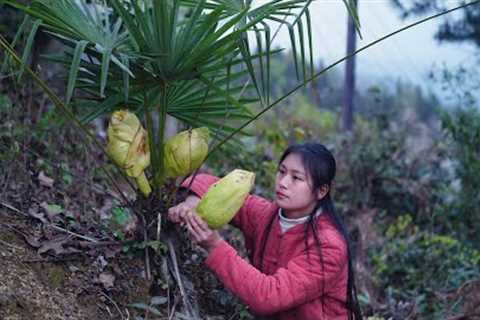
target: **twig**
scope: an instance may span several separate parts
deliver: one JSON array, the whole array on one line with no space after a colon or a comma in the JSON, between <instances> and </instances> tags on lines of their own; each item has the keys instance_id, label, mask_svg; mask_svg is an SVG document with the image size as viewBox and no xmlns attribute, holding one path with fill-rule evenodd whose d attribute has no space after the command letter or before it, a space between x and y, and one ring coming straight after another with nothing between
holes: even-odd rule
<instances>
[{"instance_id":1,"label":"twig","mask_svg":"<svg viewBox=\"0 0 480 320\"><path fill-rule=\"evenodd\" d=\"M14 249L20 250L24 250L25 249L18 246L14 245L0 239L0 243L4 243L3 244Z\"/></svg>"},{"instance_id":2,"label":"twig","mask_svg":"<svg viewBox=\"0 0 480 320\"><path fill-rule=\"evenodd\" d=\"M102 306L98 303L95 304L101 309L105 309L108 313L111 319L112 317L113 319L113 315L112 312L111 312L109 307L105 305L106 306Z\"/></svg>"},{"instance_id":3,"label":"twig","mask_svg":"<svg viewBox=\"0 0 480 320\"><path fill-rule=\"evenodd\" d=\"M168 319L169 320L173 319L173 317L175 313L176 307L178 302L177 298L174 302L173 307L172 305L172 310L170 312Z\"/></svg>"},{"instance_id":4,"label":"twig","mask_svg":"<svg viewBox=\"0 0 480 320\"><path fill-rule=\"evenodd\" d=\"M56 262L73 261L82 260L86 258L82 256L78 256L80 257L68 257L60 258L40 259L29 259L21 260L21 262L26 263L52 263Z\"/></svg>"},{"instance_id":5,"label":"twig","mask_svg":"<svg viewBox=\"0 0 480 320\"><path fill-rule=\"evenodd\" d=\"M20 230L19 230L12 225L3 223L0 223L0 226L4 226L17 233L23 236L24 237L28 237L28 235L22 231Z\"/></svg>"},{"instance_id":6,"label":"twig","mask_svg":"<svg viewBox=\"0 0 480 320\"><path fill-rule=\"evenodd\" d=\"M114 306L119 313L121 317L121 319L124 319L124 316L121 310L115 301L106 294L102 292L100 292L100 294L109 300Z\"/></svg>"},{"instance_id":7,"label":"twig","mask_svg":"<svg viewBox=\"0 0 480 320\"><path fill-rule=\"evenodd\" d=\"M85 236L79 234L50 223L44 221L44 225L52 228L58 231L60 231L69 234L73 236L93 243L97 243L99 241L98 240ZM17 213L27 217L31 216L10 205L6 203L2 202L0 202L0 204L9 209Z\"/></svg>"},{"instance_id":8,"label":"twig","mask_svg":"<svg viewBox=\"0 0 480 320\"><path fill-rule=\"evenodd\" d=\"M48 226L58 231L64 232L71 235L81 239L83 239L93 243L97 243L98 241L95 239L85 236L75 233L69 230L65 229L53 224L45 224Z\"/></svg>"},{"instance_id":9,"label":"twig","mask_svg":"<svg viewBox=\"0 0 480 320\"><path fill-rule=\"evenodd\" d=\"M465 282L458 288L456 294L457 292L457 295L461 293L467 286L473 283L480 282L480 280L476 279L472 279L474 280L470 280Z\"/></svg>"},{"instance_id":10,"label":"twig","mask_svg":"<svg viewBox=\"0 0 480 320\"><path fill-rule=\"evenodd\" d=\"M93 243L89 241L85 242L86 241L79 241L80 246L96 247L109 246L119 246L130 243L132 241L98 241L94 243Z\"/></svg>"},{"instance_id":11,"label":"twig","mask_svg":"<svg viewBox=\"0 0 480 320\"><path fill-rule=\"evenodd\" d=\"M10 205L6 203L2 202L0 202L1 205L15 212L24 216L28 217L29 215Z\"/></svg>"},{"instance_id":12,"label":"twig","mask_svg":"<svg viewBox=\"0 0 480 320\"><path fill-rule=\"evenodd\" d=\"M182 299L189 314L193 319L197 319L196 313L194 311L187 297L183 283L181 279L180 273L179 271L178 264L174 247L171 239L169 237L167 240L167 244L170 256L174 271L173 273L176 280L181 293Z\"/></svg>"},{"instance_id":13,"label":"twig","mask_svg":"<svg viewBox=\"0 0 480 320\"><path fill-rule=\"evenodd\" d=\"M236 315L240 312L239 311L235 311L233 314L228 320L233 320L235 316L238 316Z\"/></svg>"},{"instance_id":14,"label":"twig","mask_svg":"<svg viewBox=\"0 0 480 320\"><path fill-rule=\"evenodd\" d=\"M480 313L464 313L464 314L453 316L447 319L448 320L464 320L473 319L473 317L475 317L480 316Z\"/></svg>"},{"instance_id":15,"label":"twig","mask_svg":"<svg viewBox=\"0 0 480 320\"><path fill-rule=\"evenodd\" d=\"M147 244L144 250L145 250L145 263L146 279L149 280L152 278L151 273L150 266L149 249ZM148 235L147 231L146 222L144 217L142 214L144 229L143 231L144 235L144 240L145 244L148 243Z\"/></svg>"},{"instance_id":16,"label":"twig","mask_svg":"<svg viewBox=\"0 0 480 320\"><path fill-rule=\"evenodd\" d=\"M157 232L156 237L157 241L160 241L160 237L162 224L161 213L159 213L157 217Z\"/></svg>"}]
</instances>

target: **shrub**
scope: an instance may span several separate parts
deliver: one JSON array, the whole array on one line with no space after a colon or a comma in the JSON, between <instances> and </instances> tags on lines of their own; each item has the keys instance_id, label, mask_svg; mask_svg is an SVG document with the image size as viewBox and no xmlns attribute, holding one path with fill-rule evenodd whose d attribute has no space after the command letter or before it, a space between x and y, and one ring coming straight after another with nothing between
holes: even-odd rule
<instances>
[{"instance_id":1,"label":"shrub","mask_svg":"<svg viewBox=\"0 0 480 320\"><path fill-rule=\"evenodd\" d=\"M369 257L374 270L374 275L378 285L387 293L387 298L393 300L413 303L418 313L424 316L435 315L440 316L451 302L446 299L439 299L468 281L480 277L480 251L476 250L452 237L419 230L418 226L413 225L411 215L401 215L394 224L390 225L386 232L386 242L379 248L372 248Z\"/></svg>"},{"instance_id":2,"label":"shrub","mask_svg":"<svg viewBox=\"0 0 480 320\"><path fill-rule=\"evenodd\" d=\"M472 241L479 248L480 236L475 227L480 224L480 198L479 194L480 186L480 154L480 110L473 108L459 109L451 114L445 113L442 114L442 125L445 135L449 138L451 165L453 168L456 180L451 183L446 196L450 196L453 200L445 208L443 217L439 217L442 223L458 234L463 239Z\"/></svg>"}]
</instances>

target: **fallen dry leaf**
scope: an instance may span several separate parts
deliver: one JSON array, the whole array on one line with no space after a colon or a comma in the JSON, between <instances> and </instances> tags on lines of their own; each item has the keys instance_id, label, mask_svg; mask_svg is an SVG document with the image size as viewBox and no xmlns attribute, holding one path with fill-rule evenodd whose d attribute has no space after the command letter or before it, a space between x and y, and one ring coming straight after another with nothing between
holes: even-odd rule
<instances>
[{"instance_id":1,"label":"fallen dry leaf","mask_svg":"<svg viewBox=\"0 0 480 320\"><path fill-rule=\"evenodd\" d=\"M48 223L48 221L46 219L44 214L39 212L34 208L29 208L28 213L30 216L39 220L43 223Z\"/></svg>"},{"instance_id":2,"label":"fallen dry leaf","mask_svg":"<svg viewBox=\"0 0 480 320\"><path fill-rule=\"evenodd\" d=\"M49 250L53 250L55 255L59 255L66 252L65 248L62 246L71 238L69 237L61 236L48 241L43 242L38 250L38 253L41 254L48 252Z\"/></svg>"},{"instance_id":3,"label":"fallen dry leaf","mask_svg":"<svg viewBox=\"0 0 480 320\"><path fill-rule=\"evenodd\" d=\"M112 288L114 285L115 277L113 274L104 272L100 274L98 279L101 284L107 289Z\"/></svg>"},{"instance_id":4,"label":"fallen dry leaf","mask_svg":"<svg viewBox=\"0 0 480 320\"><path fill-rule=\"evenodd\" d=\"M42 171L39 172L38 178L40 185L47 187L52 188L54 183L54 179L53 179L49 177Z\"/></svg>"},{"instance_id":5,"label":"fallen dry leaf","mask_svg":"<svg viewBox=\"0 0 480 320\"><path fill-rule=\"evenodd\" d=\"M30 245L35 248L37 248L41 247L42 244L40 240L39 241L39 237L36 237L32 235L30 236L26 236L24 237L26 242Z\"/></svg>"}]
</instances>

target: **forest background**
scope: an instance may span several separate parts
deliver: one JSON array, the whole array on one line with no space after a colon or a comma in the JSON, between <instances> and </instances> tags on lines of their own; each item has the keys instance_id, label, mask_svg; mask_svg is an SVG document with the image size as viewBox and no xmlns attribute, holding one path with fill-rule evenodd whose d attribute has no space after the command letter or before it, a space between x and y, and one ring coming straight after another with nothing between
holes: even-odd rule
<instances>
[{"instance_id":1,"label":"forest background","mask_svg":"<svg viewBox=\"0 0 480 320\"><path fill-rule=\"evenodd\" d=\"M310 140L321 141L334 152L339 166L333 195L337 208L346 220L353 239L359 296L365 315L371 319L480 319L480 174L480 110L478 105L480 24L480 4L461 9L456 16L443 20L435 36L441 44L452 42L470 42L475 49L470 58L455 66L432 66L430 81L442 87L442 99L418 85L399 79L393 87L380 81L365 88L359 87L354 93L355 111L353 132L345 132L341 125L344 84L343 63L325 73L312 84L292 95L246 128L246 134L239 137L241 149L224 146L209 158L202 169L221 176L238 167L257 173L255 193L271 198L278 157L288 144ZM43 314L45 318L88 319L108 316L117 319L153 319L176 315L180 320L183 310L171 302L170 282L160 275L151 280L145 275L144 250L167 251L163 243L133 241L129 236L138 223L123 202L120 192L132 200L136 197L117 173L117 190L109 182L108 173L114 166L92 143L78 143L85 138L54 107L44 92L26 75L18 82L18 70L12 70L2 64L0 88L0 251L5 258L0 265L3 274L10 273L0 286L0 317L7 319L28 319L33 314ZM185 280L191 295L195 295L202 317L212 319L252 319L250 313L201 266L202 254L187 247L180 255L182 271L190 276ZM34 39L18 41L16 49L20 54L31 44L31 55L27 61L60 96L66 96L65 68L42 57L62 50L64 45L40 31ZM288 50L274 55L271 62L272 97L279 97L298 83L295 65ZM420 17L445 10L443 1L391 0L391 7L399 16ZM0 32L9 42L13 41L24 14L5 6L0 6ZM88 125L99 139L104 139L107 114ZM227 227L222 234L243 251L241 234ZM184 125L170 118L169 130L175 132ZM326 64L320 59L314 62L319 69ZM0 51L1 62L7 61L5 51ZM102 245L92 245L92 238L102 241ZM252 104L252 111L260 111L260 106ZM28 290L18 283L33 285ZM357 81L362 83L362 74L357 74Z\"/></svg>"}]
</instances>

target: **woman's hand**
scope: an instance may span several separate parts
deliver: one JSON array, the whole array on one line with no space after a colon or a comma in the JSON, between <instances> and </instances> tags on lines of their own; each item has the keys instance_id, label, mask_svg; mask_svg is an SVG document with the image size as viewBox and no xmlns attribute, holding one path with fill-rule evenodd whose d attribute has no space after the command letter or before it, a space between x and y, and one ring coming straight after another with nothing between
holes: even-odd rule
<instances>
[{"instance_id":1,"label":"woman's hand","mask_svg":"<svg viewBox=\"0 0 480 320\"><path fill-rule=\"evenodd\" d=\"M206 223L194 212L190 210L184 217L186 224L188 230L191 236L193 241L195 242L209 253L223 240L218 232L218 231L210 229Z\"/></svg>"},{"instance_id":2,"label":"woman's hand","mask_svg":"<svg viewBox=\"0 0 480 320\"><path fill-rule=\"evenodd\" d=\"M193 210L196 206L198 203L200 199L198 196L194 195L189 195L184 201L175 206L168 209L168 219L175 223L182 223L182 225L185 221L185 217L189 211Z\"/></svg>"}]
</instances>

